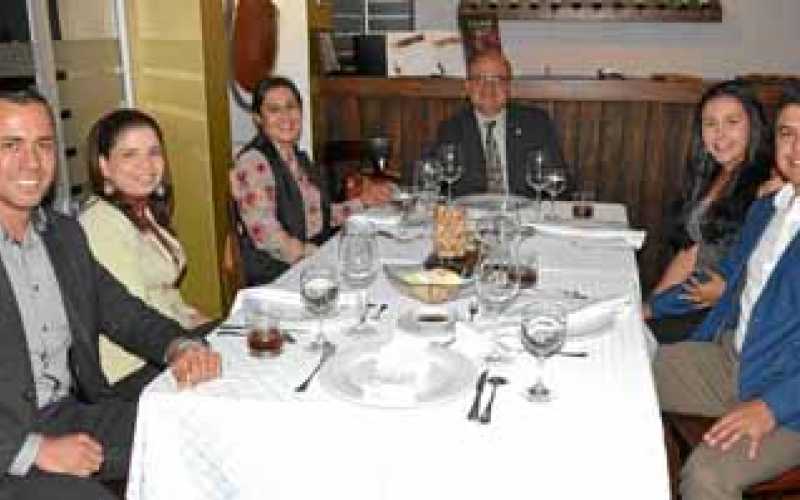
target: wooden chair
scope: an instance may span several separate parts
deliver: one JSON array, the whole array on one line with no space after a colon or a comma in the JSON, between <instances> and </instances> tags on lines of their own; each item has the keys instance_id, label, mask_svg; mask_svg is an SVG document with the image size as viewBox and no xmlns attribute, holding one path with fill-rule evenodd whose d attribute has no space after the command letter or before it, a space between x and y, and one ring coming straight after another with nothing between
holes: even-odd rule
<instances>
[{"instance_id":1,"label":"wooden chair","mask_svg":"<svg viewBox=\"0 0 800 500\"><path fill-rule=\"evenodd\" d=\"M716 420L715 418L669 413L664 413L662 417L665 428L666 439L670 465L670 483L676 487L680 466L695 446L701 442L704 433ZM800 493L800 466L788 470L774 478L749 487L744 493L745 498L758 499L772 499L795 498L794 495ZM676 463L674 453L679 453L678 467L672 467ZM678 498L676 490L673 490L673 498ZM672 446L677 443L677 450Z\"/></svg>"},{"instance_id":2,"label":"wooden chair","mask_svg":"<svg viewBox=\"0 0 800 500\"><path fill-rule=\"evenodd\" d=\"M237 207L232 199L228 199L227 205L229 218L229 227L225 236L221 269L224 283L227 301L231 303L237 291L245 286L244 268L241 255L240 246L240 237L245 230L238 215Z\"/></svg>"}]
</instances>

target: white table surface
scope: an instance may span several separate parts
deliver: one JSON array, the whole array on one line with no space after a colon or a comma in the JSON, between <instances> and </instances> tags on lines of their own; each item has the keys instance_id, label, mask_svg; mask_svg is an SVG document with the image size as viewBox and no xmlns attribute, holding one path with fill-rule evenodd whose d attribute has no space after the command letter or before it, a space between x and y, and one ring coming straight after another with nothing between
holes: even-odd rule
<instances>
[{"instance_id":1,"label":"white table surface","mask_svg":"<svg viewBox=\"0 0 800 500\"><path fill-rule=\"evenodd\" d=\"M507 376L511 384L499 389L492 424L482 425L465 419L474 394L472 387L448 402L409 409L376 408L343 401L328 393L318 379L301 395L293 391L319 358L297 346L289 346L278 359L250 358L242 337L211 337L212 344L223 356L223 378L180 392L167 372L148 387L140 401L128 490L129 499L293 499L338 498L373 500L525 498L666 500L669 496L667 468L658 408L640 319L636 263L632 249L588 245L569 239L536 236L522 243L522 253L538 251L543 269L539 285L544 294L577 289L593 297L631 294L631 303L616 314L612 328L599 338L567 343L565 350L586 350L588 358L553 357L548 362L546 382L557 392L555 401L545 404L528 403L521 394L535 379L536 368L532 357L521 354L515 363L489 369ZM393 328L398 313L420 304L399 295L381 274L369 291L373 300L391 305L379 327L386 336L410 336ZM401 244L382 238L379 245L385 259L422 257L430 250L429 240ZM622 206L597 206L598 218L627 220ZM280 278L278 285L296 289L302 262ZM335 261L336 239L323 247L315 258ZM334 333L333 338L343 348L343 339ZM476 370L485 367L476 359Z\"/></svg>"}]
</instances>

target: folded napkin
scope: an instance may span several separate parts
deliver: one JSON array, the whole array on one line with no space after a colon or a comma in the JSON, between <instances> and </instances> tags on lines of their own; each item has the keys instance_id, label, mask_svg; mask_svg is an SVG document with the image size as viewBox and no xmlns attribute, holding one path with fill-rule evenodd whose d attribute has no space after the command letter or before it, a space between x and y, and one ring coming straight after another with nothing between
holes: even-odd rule
<instances>
[{"instance_id":1,"label":"folded napkin","mask_svg":"<svg viewBox=\"0 0 800 500\"><path fill-rule=\"evenodd\" d=\"M533 297L539 297L535 300L552 300L562 303L568 311L567 320L567 338L577 338L593 336L602 333L603 329L611 324L617 312L631 302L629 295L616 295L598 299L572 299L550 295L537 294L533 295L522 295L497 319L489 320L478 317L474 322L458 322L456 345L464 339L465 354L478 353L490 343L495 344L499 342L507 347L519 343L520 325L522 311ZM512 338L509 345L508 337Z\"/></svg>"},{"instance_id":2,"label":"folded napkin","mask_svg":"<svg viewBox=\"0 0 800 500\"><path fill-rule=\"evenodd\" d=\"M560 237L591 240L593 245L604 246L615 246L622 245L631 247L638 250L642 247L646 237L646 231L642 230L615 228L596 226L598 227L577 226L573 225L543 222L536 222L529 225L542 234Z\"/></svg>"},{"instance_id":3,"label":"folded napkin","mask_svg":"<svg viewBox=\"0 0 800 500\"><path fill-rule=\"evenodd\" d=\"M278 318L282 327L304 329L316 328L318 319L306 310L304 302L300 293L296 291L284 289L273 286L259 286L239 290L235 299L226 323L235 324L246 324L248 310L254 308ZM324 320L326 328L340 328L351 325L359 318L359 297L357 292L347 292L339 294L337 314Z\"/></svg>"},{"instance_id":4,"label":"folded napkin","mask_svg":"<svg viewBox=\"0 0 800 500\"><path fill-rule=\"evenodd\" d=\"M369 208L350 217L352 219L369 221L380 228L386 226L393 226L398 224L401 219L401 213L389 205Z\"/></svg>"},{"instance_id":5,"label":"folded napkin","mask_svg":"<svg viewBox=\"0 0 800 500\"><path fill-rule=\"evenodd\" d=\"M597 300L590 301L578 308L573 310L568 314L567 323L567 332L568 338L584 338L599 334L612 323L617 312L622 308L631 303L631 298L627 295L619 295Z\"/></svg>"},{"instance_id":6,"label":"folded napkin","mask_svg":"<svg viewBox=\"0 0 800 500\"><path fill-rule=\"evenodd\" d=\"M401 223L403 218L402 212L391 205L382 205L384 206L373 207L351 216L352 219L368 221L375 225L377 228L382 230L391 229ZM411 209L406 220L410 224L417 226L430 221L430 213L426 214L424 210L416 209Z\"/></svg>"}]
</instances>

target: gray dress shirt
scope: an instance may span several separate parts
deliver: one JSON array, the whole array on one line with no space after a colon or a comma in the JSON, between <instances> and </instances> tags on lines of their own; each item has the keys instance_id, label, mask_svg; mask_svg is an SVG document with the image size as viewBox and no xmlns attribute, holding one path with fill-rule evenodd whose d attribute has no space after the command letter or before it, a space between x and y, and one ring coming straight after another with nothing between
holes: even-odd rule
<instances>
[{"instance_id":1,"label":"gray dress shirt","mask_svg":"<svg viewBox=\"0 0 800 500\"><path fill-rule=\"evenodd\" d=\"M68 360L68 353L72 339L60 290L48 253L40 234L48 229L44 211L38 211L33 213L33 218L21 242L15 240L0 226L0 258L10 281L19 309L29 353L37 400L37 406L41 408L64 397L69 394L71 382ZM36 457L41 439L39 434L29 434L8 472L17 475L25 475Z\"/></svg>"}]
</instances>

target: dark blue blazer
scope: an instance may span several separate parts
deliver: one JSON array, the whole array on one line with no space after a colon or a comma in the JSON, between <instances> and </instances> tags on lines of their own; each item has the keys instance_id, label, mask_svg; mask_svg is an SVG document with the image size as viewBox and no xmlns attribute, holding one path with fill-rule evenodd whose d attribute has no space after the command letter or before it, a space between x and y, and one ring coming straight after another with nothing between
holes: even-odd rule
<instances>
[{"instance_id":1,"label":"dark blue blazer","mask_svg":"<svg viewBox=\"0 0 800 500\"><path fill-rule=\"evenodd\" d=\"M740 358L740 368L738 384L740 401L760 399L767 403L779 424L800 432L800 232L790 243L774 268L752 310ZM704 322L691 334L691 341L711 341L719 333L727 331L732 335L738 321L741 294L746 276L747 263L775 212L773 195L757 200L750 209L738 241L720 265L720 270L727 283L725 292L715 307L711 309Z\"/></svg>"}]
</instances>

